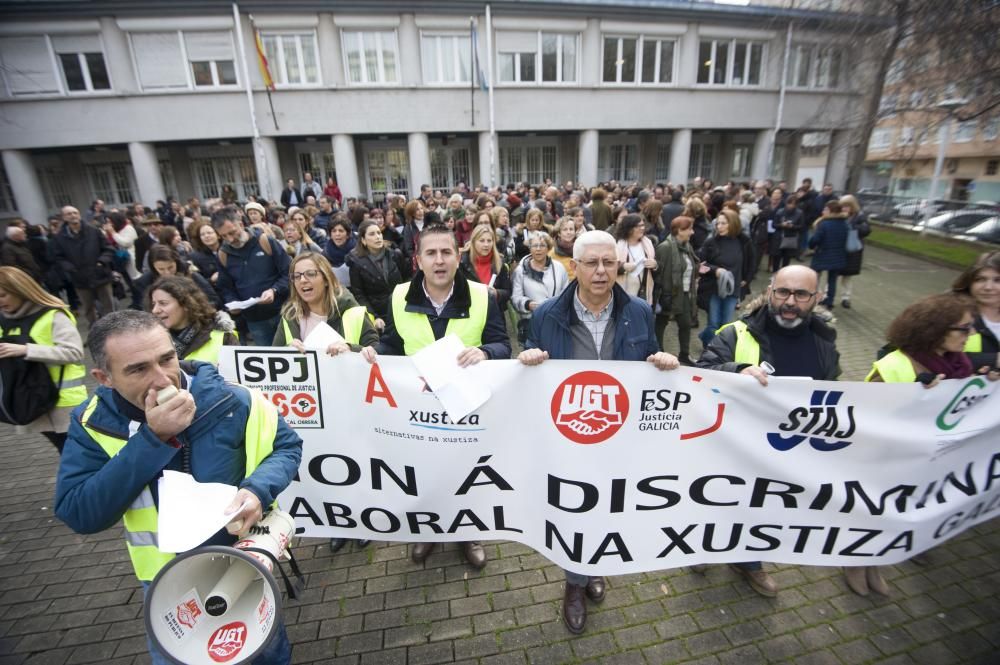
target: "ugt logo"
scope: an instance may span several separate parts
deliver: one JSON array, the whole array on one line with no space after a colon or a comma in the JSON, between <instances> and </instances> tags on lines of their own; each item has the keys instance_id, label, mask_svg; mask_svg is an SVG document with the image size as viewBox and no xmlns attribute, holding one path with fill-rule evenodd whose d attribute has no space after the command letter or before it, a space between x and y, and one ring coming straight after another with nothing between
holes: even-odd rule
<instances>
[{"instance_id":1,"label":"ugt logo","mask_svg":"<svg viewBox=\"0 0 1000 665\"><path fill-rule=\"evenodd\" d=\"M852 444L848 439L854 434L856 427L853 415L853 406L838 408L843 391L814 390L809 405L795 408L787 415L787 421L777 426L783 432L794 432L794 434L767 433L767 440L774 449L787 452L808 438L811 446L818 451L825 452L840 450Z\"/></svg>"},{"instance_id":2,"label":"ugt logo","mask_svg":"<svg viewBox=\"0 0 1000 665\"><path fill-rule=\"evenodd\" d=\"M583 444L595 444L607 440L619 430L627 418L629 409L629 400L624 388L615 378L602 372L585 371L574 374L563 381L553 394L550 407L553 422L562 435L576 443Z\"/></svg>"}]
</instances>

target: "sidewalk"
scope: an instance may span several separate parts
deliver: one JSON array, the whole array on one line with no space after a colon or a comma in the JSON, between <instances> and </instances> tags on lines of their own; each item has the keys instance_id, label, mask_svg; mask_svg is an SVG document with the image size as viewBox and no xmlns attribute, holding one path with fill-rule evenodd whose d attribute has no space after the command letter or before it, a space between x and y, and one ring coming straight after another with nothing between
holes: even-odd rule
<instances>
[{"instance_id":1,"label":"sidewalk","mask_svg":"<svg viewBox=\"0 0 1000 665\"><path fill-rule=\"evenodd\" d=\"M776 599L760 598L726 566L711 567L704 576L680 569L611 578L606 601L590 615L586 634L573 638L561 623L562 572L529 548L513 542L488 543L490 562L482 573L465 566L455 544L436 549L424 565L410 563L405 545L381 542L360 552L351 545L331 556L324 540L304 540L295 550L309 582L303 599L284 606L295 661L349 665L463 663L494 665L537 663L667 664L776 663L850 665L865 663L909 664L998 663L1000 650L1000 523L994 519L933 550L929 567L909 562L884 568L894 595L887 599L858 597L848 590L839 569L765 564L782 588ZM120 526L90 537L73 534L51 515L57 456L44 437L16 438L11 427L0 425L0 499L7 510L0 536L0 664L148 663L142 616L142 595L125 551ZM921 296L947 289L955 272L872 247L865 252L865 271L855 284L852 310L835 309L844 380L861 380L868 371L889 321L906 305Z\"/></svg>"}]
</instances>

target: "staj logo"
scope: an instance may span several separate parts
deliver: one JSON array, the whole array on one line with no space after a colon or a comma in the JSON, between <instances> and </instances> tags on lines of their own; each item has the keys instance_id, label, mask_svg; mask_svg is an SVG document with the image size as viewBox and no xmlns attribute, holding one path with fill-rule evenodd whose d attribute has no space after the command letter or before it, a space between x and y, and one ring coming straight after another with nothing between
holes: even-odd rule
<instances>
[{"instance_id":1,"label":"staj logo","mask_svg":"<svg viewBox=\"0 0 1000 665\"><path fill-rule=\"evenodd\" d=\"M208 654L213 661L221 663L229 661L236 657L243 648L246 642L247 630L243 622L235 621L218 628L209 639L207 648Z\"/></svg>"},{"instance_id":2,"label":"staj logo","mask_svg":"<svg viewBox=\"0 0 1000 665\"><path fill-rule=\"evenodd\" d=\"M585 371L574 374L567 378L556 388L551 401L551 416L556 427L563 436L578 444L594 444L603 442L613 436L626 421L629 411L629 398L622 385L610 375L595 371Z\"/></svg>"},{"instance_id":3,"label":"staj logo","mask_svg":"<svg viewBox=\"0 0 1000 665\"><path fill-rule=\"evenodd\" d=\"M839 450L849 446L852 442L848 440L854 433L856 429L853 412L855 408L850 405L843 407L839 404L843 391L834 391L814 390L810 399L810 405L797 407L790 411L785 422L778 426L779 431L793 434L767 433L767 440L772 447L779 451L789 451L808 439L811 447L818 451L827 452Z\"/></svg>"}]
</instances>

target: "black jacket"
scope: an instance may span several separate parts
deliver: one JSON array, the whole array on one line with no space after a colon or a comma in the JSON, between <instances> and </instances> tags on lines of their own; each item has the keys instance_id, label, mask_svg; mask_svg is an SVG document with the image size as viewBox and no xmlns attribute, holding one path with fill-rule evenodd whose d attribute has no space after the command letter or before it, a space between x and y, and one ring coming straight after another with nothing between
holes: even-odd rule
<instances>
[{"instance_id":1,"label":"black jacket","mask_svg":"<svg viewBox=\"0 0 1000 665\"><path fill-rule=\"evenodd\" d=\"M370 313L377 318L385 319L390 308L392 291L396 285L403 282L403 257L399 250L386 247L383 258L387 260L388 268L387 274L368 256L359 256L353 251L347 255L346 261L350 275L350 289L359 304L365 306Z\"/></svg>"},{"instance_id":2,"label":"black jacket","mask_svg":"<svg viewBox=\"0 0 1000 665\"><path fill-rule=\"evenodd\" d=\"M81 222L79 235L70 235L68 223L64 225L60 232L50 240L53 260L58 264L73 285L81 288L90 289L105 285L111 282L114 256L114 249L100 230Z\"/></svg>"},{"instance_id":3,"label":"black jacket","mask_svg":"<svg viewBox=\"0 0 1000 665\"><path fill-rule=\"evenodd\" d=\"M734 326L724 326L709 344L696 364L700 368L737 373L749 366L748 363L735 363L736 331ZM839 365L839 353L836 348L836 330L812 315L805 325L809 325L814 336L819 356L822 380L836 380L841 372ZM771 344L766 332L766 320L770 313L766 304L749 313L741 320L748 325L748 331L757 341L760 347L760 361L772 362Z\"/></svg>"},{"instance_id":4,"label":"black jacket","mask_svg":"<svg viewBox=\"0 0 1000 665\"><path fill-rule=\"evenodd\" d=\"M453 293L439 316L423 290L423 271L418 271L410 281L406 296L406 311L425 314L428 318L436 340L443 337L450 319L468 318L471 300L469 283L459 270L456 274ZM505 319L498 306L495 298L489 297L488 302L487 319L482 333L480 349L484 351L488 359L509 359L511 355L511 342L506 330ZM387 355L404 355L404 341L395 329L390 305L385 320L386 325L381 337L378 352Z\"/></svg>"},{"instance_id":5,"label":"black jacket","mask_svg":"<svg viewBox=\"0 0 1000 665\"><path fill-rule=\"evenodd\" d=\"M981 315L977 314L974 319L975 332L981 335L982 339L982 348L981 352L971 353L967 353L974 370L978 371L982 366L993 367L997 364L997 354L1000 353L1000 343L989 328L984 322Z\"/></svg>"}]
</instances>

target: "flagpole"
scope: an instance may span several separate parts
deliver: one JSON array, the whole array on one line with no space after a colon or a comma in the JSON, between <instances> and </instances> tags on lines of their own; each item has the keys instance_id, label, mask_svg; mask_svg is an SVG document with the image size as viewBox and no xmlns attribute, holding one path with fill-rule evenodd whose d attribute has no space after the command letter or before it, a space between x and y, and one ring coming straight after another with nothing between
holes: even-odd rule
<instances>
[{"instance_id":1,"label":"flagpole","mask_svg":"<svg viewBox=\"0 0 1000 665\"><path fill-rule=\"evenodd\" d=\"M272 200L271 183L268 161L264 151L255 111L252 89L245 51L245 46L241 21L238 5L234 2L232 6L240 57L244 80L252 131L255 156L255 161L263 171L263 178L261 184L261 189L266 200Z\"/></svg>"},{"instance_id":2,"label":"flagpole","mask_svg":"<svg viewBox=\"0 0 1000 665\"><path fill-rule=\"evenodd\" d=\"M475 53L476 43L475 18L470 16L470 69L473 69L470 78L470 126L475 128L475 87L477 74L474 68L476 61Z\"/></svg>"},{"instance_id":3,"label":"flagpole","mask_svg":"<svg viewBox=\"0 0 1000 665\"><path fill-rule=\"evenodd\" d=\"M496 170L496 159L497 141L495 123L494 84L492 34L491 6L487 3L486 10L487 66L489 117L490 145L490 185L495 187L498 181Z\"/></svg>"},{"instance_id":4,"label":"flagpole","mask_svg":"<svg viewBox=\"0 0 1000 665\"><path fill-rule=\"evenodd\" d=\"M269 83L265 81L265 91L272 117L273 122L275 126L275 131L280 131L276 116L271 93L273 85L273 80ZM255 25L253 15L249 14L249 18L254 35L255 45L255 50L259 51L261 47L259 44L259 35ZM268 71L268 77L270 77L270 73ZM258 55L259 59L262 56Z\"/></svg>"}]
</instances>

